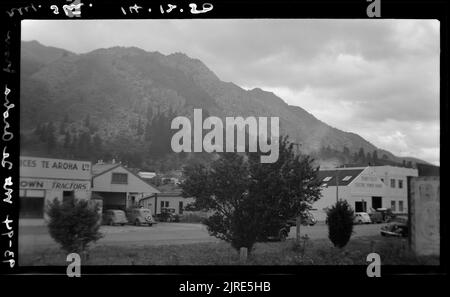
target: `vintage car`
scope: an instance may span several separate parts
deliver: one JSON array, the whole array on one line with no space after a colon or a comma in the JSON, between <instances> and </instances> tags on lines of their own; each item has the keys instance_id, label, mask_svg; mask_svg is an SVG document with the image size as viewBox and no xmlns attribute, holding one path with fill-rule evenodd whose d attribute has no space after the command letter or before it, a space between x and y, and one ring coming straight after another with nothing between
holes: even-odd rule
<instances>
[{"instance_id":1,"label":"vintage car","mask_svg":"<svg viewBox=\"0 0 450 297\"><path fill-rule=\"evenodd\" d=\"M104 224L113 226L114 225L122 225L122 226L128 223L125 213L123 210L112 209L108 209L103 212L102 217L102 223Z\"/></svg>"},{"instance_id":2,"label":"vintage car","mask_svg":"<svg viewBox=\"0 0 450 297\"><path fill-rule=\"evenodd\" d=\"M408 237L408 224L406 219L398 218L394 220L381 227L381 228L380 232L382 236L403 237Z\"/></svg>"},{"instance_id":3,"label":"vintage car","mask_svg":"<svg viewBox=\"0 0 450 297\"><path fill-rule=\"evenodd\" d=\"M179 215L175 213L175 209L171 208L162 208L160 213L156 215L156 219L161 222L178 222L180 221L180 217Z\"/></svg>"},{"instance_id":4,"label":"vintage car","mask_svg":"<svg viewBox=\"0 0 450 297\"><path fill-rule=\"evenodd\" d=\"M265 234L258 237L258 241L260 242L275 241L285 241L289 235L290 229L291 228L290 224L284 224L276 228L273 228L270 230Z\"/></svg>"},{"instance_id":5,"label":"vintage car","mask_svg":"<svg viewBox=\"0 0 450 297\"><path fill-rule=\"evenodd\" d=\"M383 213L379 211L373 211L369 213L369 214L371 221L373 224L377 224L385 222Z\"/></svg>"},{"instance_id":6,"label":"vintage car","mask_svg":"<svg viewBox=\"0 0 450 297\"><path fill-rule=\"evenodd\" d=\"M127 210L127 217L130 223L135 224L133 225L139 226L145 224L149 226L151 226L156 223L153 217L150 209L146 208L132 208Z\"/></svg>"},{"instance_id":7,"label":"vintage car","mask_svg":"<svg viewBox=\"0 0 450 297\"><path fill-rule=\"evenodd\" d=\"M369 214L365 212L358 212L354 213L354 221L353 219L354 224L370 224L371 222L371 220Z\"/></svg>"},{"instance_id":8,"label":"vintage car","mask_svg":"<svg viewBox=\"0 0 450 297\"><path fill-rule=\"evenodd\" d=\"M271 220L271 224L266 224L263 226L265 227L260 230L260 234L258 235L257 240L258 242L277 241L285 241L289 235L289 233L291 229L291 225L289 222L284 219L280 217L280 218L275 219Z\"/></svg>"}]
</instances>

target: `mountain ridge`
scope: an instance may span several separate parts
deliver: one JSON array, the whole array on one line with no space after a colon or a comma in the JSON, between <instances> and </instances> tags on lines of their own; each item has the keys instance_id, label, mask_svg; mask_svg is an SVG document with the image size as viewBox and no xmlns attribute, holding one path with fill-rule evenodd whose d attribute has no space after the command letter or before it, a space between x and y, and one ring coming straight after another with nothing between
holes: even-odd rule
<instances>
[{"instance_id":1,"label":"mountain ridge","mask_svg":"<svg viewBox=\"0 0 450 297\"><path fill-rule=\"evenodd\" d=\"M76 54L66 50L43 45L36 41L22 41L21 63L21 117L24 121L23 129L24 133L49 119L57 123L62 122L65 114L72 115L73 121L77 122L89 115L98 128L96 133L105 140L113 139L128 131L131 123L142 121L142 125L148 124L154 115L161 112L173 111L180 115L189 115L193 108L203 108L208 114L221 117L232 116L279 116L281 133L289 135L294 141L302 143L302 150L306 153L318 152L326 146L341 151L348 147L351 153L356 153L361 148L370 153L375 151L393 161L410 160L418 160L410 157L397 157L386 150L380 149L357 134L332 127L299 106L288 105L284 100L273 93L257 88L246 90L231 82L224 82L199 59L194 59L181 52L165 55L156 51L151 52L135 47L124 47L120 46L98 49L82 54ZM81 125L72 125L76 131ZM127 135L136 140L141 141L133 135Z\"/></svg>"}]
</instances>

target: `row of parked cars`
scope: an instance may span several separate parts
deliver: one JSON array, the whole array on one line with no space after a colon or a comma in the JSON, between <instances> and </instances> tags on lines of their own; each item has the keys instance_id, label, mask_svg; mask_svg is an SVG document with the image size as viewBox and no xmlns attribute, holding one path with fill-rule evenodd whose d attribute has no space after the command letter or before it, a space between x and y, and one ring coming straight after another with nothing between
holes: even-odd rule
<instances>
[{"instance_id":1,"label":"row of parked cars","mask_svg":"<svg viewBox=\"0 0 450 297\"><path fill-rule=\"evenodd\" d=\"M354 219L354 223L357 224L383 223L387 223L381 227L380 233L382 236L403 237L408 237L408 222L406 217L396 216L388 212L378 210L369 214L361 212L355 213Z\"/></svg>"},{"instance_id":2,"label":"row of parked cars","mask_svg":"<svg viewBox=\"0 0 450 297\"><path fill-rule=\"evenodd\" d=\"M159 222L179 222L179 215L175 213L175 209L162 209L161 213L156 215L156 221L152 214L151 210L147 208L132 208L125 211L117 209L109 209L104 211L102 218L102 223L106 225L120 225L133 224L137 226L146 225L151 226Z\"/></svg>"},{"instance_id":3,"label":"row of parked cars","mask_svg":"<svg viewBox=\"0 0 450 297\"><path fill-rule=\"evenodd\" d=\"M382 223L386 223L390 221L395 218L395 216L390 209L383 208L379 208L379 209L373 211L369 213L365 212L356 212L354 216L354 223L357 224L368 224L372 223L377 224Z\"/></svg>"}]
</instances>

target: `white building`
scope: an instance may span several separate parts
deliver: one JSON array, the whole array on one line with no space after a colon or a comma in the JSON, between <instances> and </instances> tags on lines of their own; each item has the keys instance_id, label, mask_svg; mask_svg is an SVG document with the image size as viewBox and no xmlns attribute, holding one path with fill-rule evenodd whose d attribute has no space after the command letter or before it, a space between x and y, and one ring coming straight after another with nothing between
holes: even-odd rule
<instances>
[{"instance_id":1,"label":"white building","mask_svg":"<svg viewBox=\"0 0 450 297\"><path fill-rule=\"evenodd\" d=\"M62 201L70 197L74 197L78 199L91 199L91 162L59 159L20 156L19 181L20 218L44 218L44 209L47 203L56 199Z\"/></svg>"},{"instance_id":2,"label":"white building","mask_svg":"<svg viewBox=\"0 0 450 297\"><path fill-rule=\"evenodd\" d=\"M103 209L120 209L125 210L130 207L137 206L137 202L143 197L158 193L160 192L144 180L139 176L128 169L119 163L97 163L92 167L93 175L93 182L92 191L97 194L103 197Z\"/></svg>"},{"instance_id":3,"label":"white building","mask_svg":"<svg viewBox=\"0 0 450 297\"><path fill-rule=\"evenodd\" d=\"M171 192L163 192L154 194L143 198L139 201L139 205L143 206L143 207L151 209L154 214L160 214L162 209L173 209L175 213L181 215L183 213L185 206L193 202L194 202L194 198L185 198L181 196L181 191L173 191Z\"/></svg>"},{"instance_id":4,"label":"white building","mask_svg":"<svg viewBox=\"0 0 450 297\"><path fill-rule=\"evenodd\" d=\"M370 166L366 167L338 168L323 170L319 170L318 177L322 183L322 197L313 204L313 209L312 214L319 220L325 220L326 216L326 210L331 206L339 199L346 200L353 208L355 212L369 212L373 209L384 208L391 208L394 213L406 214L408 209L407 201L408 201L407 177L412 176L418 176L418 169L388 166Z\"/></svg>"}]
</instances>

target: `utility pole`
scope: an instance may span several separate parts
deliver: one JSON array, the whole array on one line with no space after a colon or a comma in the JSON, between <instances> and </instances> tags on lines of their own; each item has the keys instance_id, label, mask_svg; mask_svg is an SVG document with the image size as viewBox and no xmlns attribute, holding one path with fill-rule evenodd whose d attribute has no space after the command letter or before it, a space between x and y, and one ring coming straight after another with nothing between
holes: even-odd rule
<instances>
[{"instance_id":1,"label":"utility pole","mask_svg":"<svg viewBox=\"0 0 450 297\"><path fill-rule=\"evenodd\" d=\"M301 220L301 216L299 213L298 216L296 218L296 240L299 244L300 240L300 232ZM301 143L293 143L294 146L296 146L297 155L299 155L299 146L301 146Z\"/></svg>"},{"instance_id":2,"label":"utility pole","mask_svg":"<svg viewBox=\"0 0 450 297\"><path fill-rule=\"evenodd\" d=\"M336 170L335 178L336 182L336 202L338 202L338 198L339 190L338 191L339 185L339 172L340 171Z\"/></svg>"}]
</instances>

